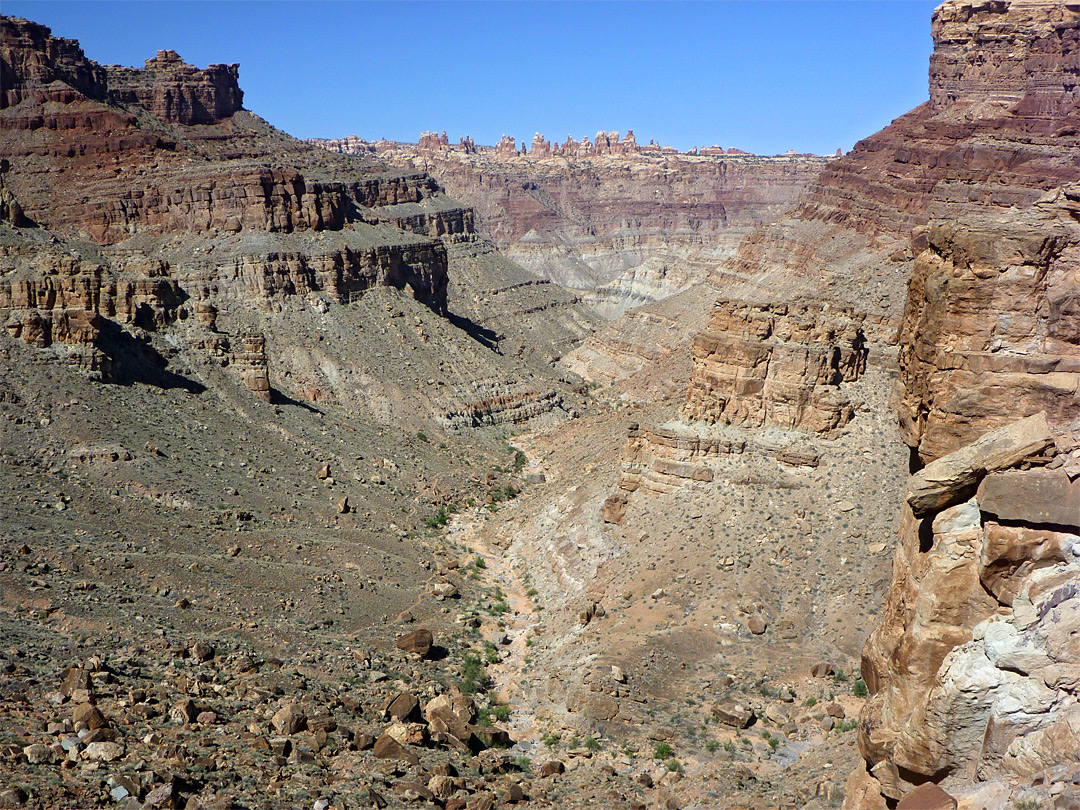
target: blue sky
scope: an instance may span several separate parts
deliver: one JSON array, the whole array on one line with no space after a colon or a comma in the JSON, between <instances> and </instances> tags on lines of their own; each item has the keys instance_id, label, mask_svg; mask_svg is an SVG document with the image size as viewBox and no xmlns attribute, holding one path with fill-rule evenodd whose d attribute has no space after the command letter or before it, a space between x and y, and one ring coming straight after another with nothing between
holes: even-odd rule
<instances>
[{"instance_id":1,"label":"blue sky","mask_svg":"<svg viewBox=\"0 0 1080 810\"><path fill-rule=\"evenodd\" d=\"M424 129L446 130L452 140L469 133L480 144L494 144L503 133L530 140L537 130L554 139L593 137L598 130L634 130L639 142L653 140L682 149L717 144L769 155L793 149L827 154L851 145L927 99L927 68L932 45L929 22L935 3L921 0L861 2L287 2L37 2L3 0L4 14L28 17L52 28L54 35L78 39L87 55L101 63L139 66L159 49L172 48L194 65L239 62L246 107L297 137L346 135L414 141Z\"/></svg>"}]
</instances>

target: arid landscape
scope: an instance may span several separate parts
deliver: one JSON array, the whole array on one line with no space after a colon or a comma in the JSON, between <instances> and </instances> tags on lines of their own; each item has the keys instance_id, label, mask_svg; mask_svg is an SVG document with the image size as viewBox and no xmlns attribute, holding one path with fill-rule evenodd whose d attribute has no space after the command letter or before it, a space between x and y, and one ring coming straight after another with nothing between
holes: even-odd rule
<instances>
[{"instance_id":1,"label":"arid landscape","mask_svg":"<svg viewBox=\"0 0 1080 810\"><path fill-rule=\"evenodd\" d=\"M611 808L615 810L1078 810L1080 806L1080 6L1039 0L947 1L933 13L928 100L842 154L756 156L735 148L680 151L625 134L483 145L426 132L414 144L352 137L296 140L245 108L241 65L193 66L164 49L137 68L100 64L77 43L25 18L0 18L0 807L27 808Z\"/></svg>"}]
</instances>

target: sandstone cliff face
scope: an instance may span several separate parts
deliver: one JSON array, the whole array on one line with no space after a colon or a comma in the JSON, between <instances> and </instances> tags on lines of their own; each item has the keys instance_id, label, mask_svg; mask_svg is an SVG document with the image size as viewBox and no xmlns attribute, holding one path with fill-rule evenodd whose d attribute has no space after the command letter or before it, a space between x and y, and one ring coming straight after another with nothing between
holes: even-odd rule
<instances>
[{"instance_id":1,"label":"sandstone cliff face","mask_svg":"<svg viewBox=\"0 0 1080 810\"><path fill-rule=\"evenodd\" d=\"M1074 185L1053 192L1022 213L1007 217L989 215L932 222L926 233L928 246L915 263L901 331L899 416L905 439L927 461L954 450L1019 415L1045 409L1053 425L1062 426L1074 419L1080 407L1080 285L1076 272L1080 264L1080 186Z\"/></svg>"},{"instance_id":2,"label":"sandstone cliff face","mask_svg":"<svg viewBox=\"0 0 1080 810\"><path fill-rule=\"evenodd\" d=\"M110 100L123 104L138 104L163 121L188 125L215 123L230 117L242 108L243 93L238 84L239 66L215 64L201 71L185 63L174 50L160 50L154 58L147 59L142 70L113 66L107 68Z\"/></svg>"},{"instance_id":3,"label":"sandstone cliff face","mask_svg":"<svg viewBox=\"0 0 1080 810\"><path fill-rule=\"evenodd\" d=\"M930 101L859 144L845 157L828 167L798 212L799 216L849 224L860 231L880 231L901 235L932 217L955 216L986 208L1028 207L1045 191L1078 179L1076 134L1080 131L1077 54L1080 43L1080 13L1073 5L1033 2L946 2L935 11L932 28L935 46L930 65Z\"/></svg>"},{"instance_id":4,"label":"sandstone cliff face","mask_svg":"<svg viewBox=\"0 0 1080 810\"><path fill-rule=\"evenodd\" d=\"M1075 740L1071 730L1080 721L1077 706L1080 653L1074 639L1080 608L1077 587L1080 577L1080 485L1075 479L1078 461L1075 432L1054 435L1042 413L984 435L974 443L934 461L909 481L889 594L882 620L866 644L861 671L873 695L860 717L860 748L881 795L897 800L923 781L934 780L960 797L987 790L971 784L1008 776L1031 779L1050 766L1080 761L1074 742L1057 748L1058 740Z\"/></svg>"},{"instance_id":5,"label":"sandstone cliff face","mask_svg":"<svg viewBox=\"0 0 1080 810\"><path fill-rule=\"evenodd\" d=\"M86 57L76 41L51 36L49 29L25 20L6 18L0 47L4 92L0 99L0 109L31 99L70 102L70 90L97 101L140 106L161 121L188 125L218 123L242 109L243 93L238 84L238 65L211 65L203 71L185 63L175 51L163 50L147 61L143 69L99 65ZM50 86L59 81L63 86Z\"/></svg>"},{"instance_id":6,"label":"sandstone cliff face","mask_svg":"<svg viewBox=\"0 0 1080 810\"><path fill-rule=\"evenodd\" d=\"M849 311L823 303L803 301L777 305L757 305L744 302L718 300L710 316L709 331L695 338L693 349L694 366L683 414L686 419L759 428L765 424L823 432L834 431L851 420L855 408L839 388L840 383L856 381L865 368L867 349L860 318Z\"/></svg>"},{"instance_id":7,"label":"sandstone cliff face","mask_svg":"<svg viewBox=\"0 0 1080 810\"><path fill-rule=\"evenodd\" d=\"M853 776L849 806L879 806L882 796L896 801L925 781L940 783L968 807L1004 807L1024 789L1040 800L1063 788L1061 766L1080 762L1077 746L1080 651L1075 642L1080 612L1080 452L1078 448L1076 275L1080 262L1076 186L1050 193L1026 210L930 223L927 249L917 258L901 334L899 412L904 439L927 465L908 480L890 591L881 621L866 643L861 670L873 696L860 717L860 748L868 769ZM1076 801L1076 788L1065 786L1061 801Z\"/></svg>"},{"instance_id":8,"label":"sandstone cliff face","mask_svg":"<svg viewBox=\"0 0 1080 810\"><path fill-rule=\"evenodd\" d=\"M232 119L242 106L236 67L212 66L203 72L183 63L174 51L162 51L142 69L102 68L85 58L75 42L50 37L48 30L29 21L3 19L4 109L5 188L24 223L47 228L60 239L42 249L39 238L22 247L16 238L6 239L7 265L0 287L0 307L8 313L8 333L45 348L55 342L91 345L97 339L102 318L153 329L187 316L179 307L186 298L218 302L232 298L259 306L277 297L326 291L334 301L347 302L367 288L383 285L410 289L415 297L439 311L445 310L447 261L444 244L423 237L471 233L471 219L445 204L430 206L430 216L394 210L401 203L420 203L439 193L431 178L414 175L310 182L299 170L233 159L216 160L194 148L183 149L152 125L137 126L124 107L140 107L161 122L202 128L228 121L231 131L218 134L218 141L239 133ZM139 258L169 254L164 238L217 239L204 246L215 258L204 262L195 251L171 250L171 261ZM87 259L81 240L107 247L124 243L126 248ZM392 220L403 227L395 235L379 229L378 222ZM371 210L370 225L357 212ZM202 132L191 130L190 139L197 143Z\"/></svg>"}]
</instances>

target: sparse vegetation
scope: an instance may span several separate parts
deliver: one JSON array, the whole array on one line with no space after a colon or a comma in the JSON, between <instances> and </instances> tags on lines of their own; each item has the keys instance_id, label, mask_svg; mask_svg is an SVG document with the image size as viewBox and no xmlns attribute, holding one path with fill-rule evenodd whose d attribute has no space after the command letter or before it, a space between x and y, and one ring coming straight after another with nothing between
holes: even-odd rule
<instances>
[{"instance_id":1,"label":"sparse vegetation","mask_svg":"<svg viewBox=\"0 0 1080 810\"><path fill-rule=\"evenodd\" d=\"M470 653L465 656L462 666L460 688L463 693L469 695L486 692L491 685L491 680L480 657L474 653Z\"/></svg>"},{"instance_id":2,"label":"sparse vegetation","mask_svg":"<svg viewBox=\"0 0 1080 810\"><path fill-rule=\"evenodd\" d=\"M554 732L545 732L541 737L541 741L548 749L555 749L561 740L561 734Z\"/></svg>"},{"instance_id":3,"label":"sparse vegetation","mask_svg":"<svg viewBox=\"0 0 1080 810\"><path fill-rule=\"evenodd\" d=\"M672 746L666 742L658 742L654 749L653 758L657 760L665 760L672 756L673 752Z\"/></svg>"},{"instance_id":4,"label":"sparse vegetation","mask_svg":"<svg viewBox=\"0 0 1080 810\"><path fill-rule=\"evenodd\" d=\"M446 506L440 506L435 512L433 516L424 519L424 524L430 528L435 529L439 529L445 527L449 520L449 515Z\"/></svg>"}]
</instances>

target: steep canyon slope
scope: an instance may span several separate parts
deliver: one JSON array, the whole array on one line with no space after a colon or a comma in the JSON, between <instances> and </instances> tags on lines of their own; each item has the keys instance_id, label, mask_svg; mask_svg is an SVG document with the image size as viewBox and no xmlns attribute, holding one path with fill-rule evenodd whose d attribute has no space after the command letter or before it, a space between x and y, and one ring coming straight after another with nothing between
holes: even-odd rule
<instances>
[{"instance_id":1,"label":"steep canyon slope","mask_svg":"<svg viewBox=\"0 0 1080 810\"><path fill-rule=\"evenodd\" d=\"M497 432L513 425L556 423L587 405L579 388L554 364L597 320L574 297L506 260L474 232L472 211L447 197L430 177L371 159L336 156L293 140L243 108L237 66L192 67L165 50L139 69L102 66L85 57L78 45L26 20L3 18L0 123L0 483L3 505L0 582L4 727L0 734L0 802L6 806L300 806L327 795L337 806L401 804L432 790L486 802L520 786L522 771L497 749L507 738L456 691L482 643L477 626L482 597L438 531L450 504L505 495L521 485ZM380 708L411 690L429 711L418 748L416 712ZM432 655L422 642L428 628L436 634ZM403 735L389 718L412 724Z\"/></svg>"},{"instance_id":2,"label":"steep canyon slope","mask_svg":"<svg viewBox=\"0 0 1080 810\"><path fill-rule=\"evenodd\" d=\"M1 700L13 721L0 728L0 806L358 806L687 808L963 807L1074 806L1077 788L1078 353L1080 10L1070 3L945 2L934 14L929 101L834 160L671 154L607 135L596 143L481 150L428 135L420 144L337 154L293 140L243 108L237 66L191 67L167 50L137 69L98 65L39 25L3 18L0 203L0 484L6 509L0 546ZM611 316L642 303L604 326L586 304Z\"/></svg>"}]
</instances>

